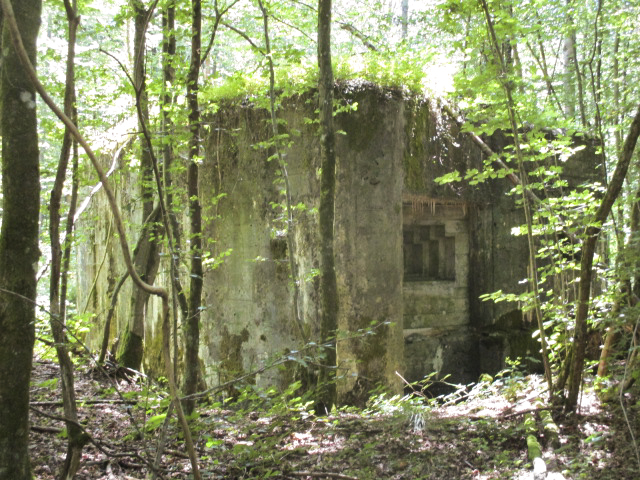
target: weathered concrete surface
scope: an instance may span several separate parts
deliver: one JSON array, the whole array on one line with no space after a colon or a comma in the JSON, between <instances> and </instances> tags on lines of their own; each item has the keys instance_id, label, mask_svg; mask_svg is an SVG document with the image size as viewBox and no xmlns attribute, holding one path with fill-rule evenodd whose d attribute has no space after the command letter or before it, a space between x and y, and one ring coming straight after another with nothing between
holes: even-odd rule
<instances>
[{"instance_id":1,"label":"weathered concrete surface","mask_svg":"<svg viewBox=\"0 0 640 480\"><path fill-rule=\"evenodd\" d=\"M313 105L300 102L283 108L280 114L293 141L285 152L294 203L305 205L296 215L294 246L302 293L299 306L303 320L302 330L295 322L282 208L271 204L282 202L279 167L276 161L265 161L274 149L255 148L258 143L269 138L265 111L249 108L237 108L219 113L214 119L214 133L209 138L203 172L208 172L201 185L204 198L213 198L218 191L227 194L212 210L210 216L217 218L206 229L207 238L215 240L214 253L218 255L230 248L232 253L218 269L207 273L205 286L207 310L202 356L207 369L207 379L215 383L262 366L284 350L300 350L308 340L318 340L319 310L317 277L319 246L317 219L320 153L314 127L304 120L313 117ZM362 403L377 384L382 383L397 391L402 387L397 374L403 362L402 315L402 160L404 139L402 103L378 91L379 96L364 90L349 99L358 102L357 113L337 117L337 127L347 134L338 138L336 153L338 158L335 238L339 317L337 323L340 339L337 348L339 371L338 393L343 402ZM284 383L291 378L287 375L270 369L255 380L260 383ZM376 335L365 334L371 327L376 327ZM369 121L374 115L378 123Z\"/></svg>"},{"instance_id":2,"label":"weathered concrete surface","mask_svg":"<svg viewBox=\"0 0 640 480\"><path fill-rule=\"evenodd\" d=\"M534 354L537 347L529 341L530 330L516 304L482 302L478 296L498 290L520 292L527 277L527 246L524 238L511 236L511 229L524 221L512 196L505 195L512 187L503 179L473 186L463 183L438 185L434 179L455 169L463 173L469 168L481 168L484 157L478 148L441 116L437 106L427 101L406 98L399 92L364 84L350 84L341 87L336 98L358 109L336 116L336 127L342 131L335 150L338 158L335 220L336 266L338 285L338 391L340 403L364 404L370 390L380 383L396 393L403 386L395 371L414 382L435 371L439 377L451 373L450 382L470 382L482 371L492 373L503 367L504 356ZM223 106L206 121L205 154L200 170L206 261L200 356L206 383L212 386L265 366L312 341L318 341L319 312L318 289L319 241L317 219L320 153L312 94L286 100L277 113L290 142L283 148L296 212L294 258L299 272L301 325L295 321L286 232L288 227L283 215L282 176L277 160L267 160L274 154L267 111L249 104ZM98 346L100 328L114 284L124 270L104 212L104 199L96 195L95 221L79 257L79 302L100 315L89 338L92 347ZM161 361L157 301L150 299L145 332L145 370L154 375L164 375ZM297 374L293 362L286 370L267 369L248 380L261 385L286 386ZM132 233L141 220L135 216L138 199L127 197L135 180L125 173L120 176L119 197L125 213L133 218ZM128 301L119 301L114 337L130 316ZM165 265L161 266L157 281L168 285ZM184 285L189 274L183 266Z\"/></svg>"},{"instance_id":3,"label":"weathered concrete surface","mask_svg":"<svg viewBox=\"0 0 640 480\"><path fill-rule=\"evenodd\" d=\"M341 379L338 383L338 398L348 403L363 404L367 399L369 393L379 382L398 392L401 388L400 378L395 373L403 371L403 308L402 285L403 272L402 249L402 211L404 134L405 122L404 101L390 92L363 89L352 93L348 100L358 104L358 111L337 118L337 127L346 133L337 144L336 228L335 233L336 268L338 287L338 329L351 334L376 327L376 335L343 340L337 347L337 360Z\"/></svg>"},{"instance_id":4,"label":"weathered concrete surface","mask_svg":"<svg viewBox=\"0 0 640 480\"><path fill-rule=\"evenodd\" d=\"M303 331L297 325L293 314L292 289L288 266L289 256L286 239L286 227L281 206L272 205L285 201L280 193L281 181L277 160L266 161L274 148L261 148L258 144L271 138L266 111L250 108L236 108L222 111L213 119L212 132L206 143L207 155L201 169L201 192L204 199L214 198L221 192L226 195L218 203L204 202L204 215L209 218L204 234L215 258L226 252L230 253L216 270L208 269L205 274L202 347L200 354L205 366L205 377L208 383L223 382L266 365L288 350L299 350L311 336L316 315L314 290L303 285L304 294L300 307L304 318ZM313 207L317 189L314 172L318 146L313 142L296 142L287 151L288 172L295 195L295 203L304 202L309 208ZM316 261L315 242L309 239L315 228L315 218L310 213L303 211L297 215L295 248L296 258L301 275L308 276ZM291 377L271 368L253 379L261 385L286 383ZM309 130L302 115L286 111L288 130Z\"/></svg>"},{"instance_id":5,"label":"weathered concrete surface","mask_svg":"<svg viewBox=\"0 0 640 480\"><path fill-rule=\"evenodd\" d=\"M126 270L112 215L104 192L97 183L93 188L87 186L80 197L91 198L90 207L82 216L78 224L78 230L81 234L77 251L77 276L75 297L79 314L94 314L93 327L88 334L86 340L89 346L97 352L100 348L105 322L113 291ZM103 153L100 158L104 171L113 171L109 178L123 216L132 255L143 221L139 201L135 161L129 156L128 149L131 143L127 140L122 144L115 145L113 151ZM143 368L155 375L164 375L164 365L161 355L159 303L152 300L146 304L146 318L152 320L145 323ZM128 324L132 319L131 301L133 285L129 277L121 288L110 330L111 347L115 347ZM162 269L156 281L166 285L168 280ZM95 176L89 169L85 182L96 182Z\"/></svg>"}]
</instances>

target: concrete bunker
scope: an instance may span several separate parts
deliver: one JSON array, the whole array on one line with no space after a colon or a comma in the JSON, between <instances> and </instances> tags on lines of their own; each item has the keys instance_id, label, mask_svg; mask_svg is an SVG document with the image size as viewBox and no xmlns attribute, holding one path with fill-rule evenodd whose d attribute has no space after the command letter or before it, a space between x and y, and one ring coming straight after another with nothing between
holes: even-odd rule
<instances>
[{"instance_id":1,"label":"concrete bunker","mask_svg":"<svg viewBox=\"0 0 640 480\"><path fill-rule=\"evenodd\" d=\"M485 158L482 151L441 114L438 105L425 99L408 97L401 92L364 83L342 84L337 98L358 108L336 116L336 128L346 133L339 136L335 151L338 158L335 210L335 243L339 309L338 330L352 334L382 323L375 335L343 340L336 348L340 373L338 392L340 402L362 404L377 383L399 392L403 385L395 372L414 382L434 372L440 377L451 373L450 382L474 382L480 372L492 373L502 367L505 354L517 354L509 335L531 337L517 304L481 302L480 295L500 290L518 292L528 271L525 239L511 236L511 229L523 223L523 215L507 192L512 188L505 179L494 179L478 185L438 185L434 179L454 170L481 169ZM280 234L283 228L281 214L272 206L280 201L277 165L267 161L269 150L259 145L269 140L268 112L245 102L221 106L207 121L211 131L205 138L205 155L201 169L200 190L204 216L210 220L203 229L210 257L222 260L205 272L200 355L204 380L210 386L259 368L286 351L299 350L304 341L293 317L293 294L287 266L290 253ZM315 273L319 267L319 238L316 211L319 199L320 148L316 127L306 119L314 118L313 92L284 101L278 113L293 138L286 155L294 203L306 206L297 216L294 256L303 283L298 306L304 319L303 334L318 340L319 288ZM116 245L110 238L106 203L99 192L92 207L104 220L91 226L98 246L80 248L78 300L94 299L91 308L97 313L107 311L114 281L124 269ZM152 375L163 375L157 340L160 331L157 300L151 297L146 312L144 369ZM250 379L257 384L283 386L291 382L291 371L267 370ZM112 335L116 337L130 317L130 302L120 300ZM134 204L135 178L122 176L121 204ZM104 316L99 316L87 340L94 349L100 343ZM583 164L572 170L590 176L584 164L594 165L594 155L588 152L573 161ZM167 283L166 269L161 265L157 281ZM132 288L128 284L120 294L124 300Z\"/></svg>"}]
</instances>

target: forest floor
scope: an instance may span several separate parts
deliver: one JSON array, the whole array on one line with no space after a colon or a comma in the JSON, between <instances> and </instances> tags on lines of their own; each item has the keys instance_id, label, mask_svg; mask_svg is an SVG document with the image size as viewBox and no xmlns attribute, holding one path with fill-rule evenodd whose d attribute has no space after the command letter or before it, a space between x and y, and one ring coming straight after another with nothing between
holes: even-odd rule
<instances>
[{"instance_id":1,"label":"forest floor","mask_svg":"<svg viewBox=\"0 0 640 480\"><path fill-rule=\"evenodd\" d=\"M544 386L540 377L519 375L487 380L474 388L465 388L436 402L427 402L422 398L373 398L367 409L343 409L323 418L306 413L304 401L291 392L285 397L269 393L244 395L238 403L215 402L199 405L190 423L199 454L199 467L205 479L403 479L533 479L533 471L527 455L526 411L532 411L534 430L538 428L535 418L541 411ZM158 440L162 435L168 400L163 390L137 382L115 381L81 366L76 373L76 386L81 422L95 441L84 448L78 479L106 480L150 478ZM579 413L566 418L552 409L559 431L559 437L555 447L538 431L548 472L546 479L640 479L638 455L624 413L633 426L635 439L640 431L640 405L637 398L625 397L625 412L618 402L604 407L586 387ZM33 374L30 451L35 478L53 480L64 459L66 446L62 421L52 418L63 414L57 384L58 366L50 361L35 361ZM174 415L166 430L167 443L159 467L160 479L189 479L191 469Z\"/></svg>"}]
</instances>

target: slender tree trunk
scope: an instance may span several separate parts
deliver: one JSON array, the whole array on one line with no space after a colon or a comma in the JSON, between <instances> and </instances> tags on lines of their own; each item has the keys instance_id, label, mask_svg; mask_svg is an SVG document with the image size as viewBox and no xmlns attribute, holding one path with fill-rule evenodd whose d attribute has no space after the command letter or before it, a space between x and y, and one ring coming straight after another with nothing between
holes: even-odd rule
<instances>
[{"instance_id":1,"label":"slender tree trunk","mask_svg":"<svg viewBox=\"0 0 640 480\"><path fill-rule=\"evenodd\" d=\"M178 276L178 264L181 247L181 231L174 205L172 170L174 158L173 144L172 140L174 128L169 109L175 99L171 88L175 80L175 70L174 66L176 49L175 24L175 2L171 0L163 13L163 57L162 61L163 69L162 122L162 133L165 138L163 152L163 165L162 169L165 197L165 202L169 219L169 226L173 239L173 250L170 266L170 274L172 279L173 319L173 343L174 373L177 379L178 349L178 310L176 306L179 302L181 308L182 318L186 320L188 316L188 304Z\"/></svg>"},{"instance_id":2,"label":"slender tree trunk","mask_svg":"<svg viewBox=\"0 0 640 480\"><path fill-rule=\"evenodd\" d=\"M575 95L575 86L574 82L575 72L575 65L573 60L575 57L575 43L576 39L573 27L573 17L568 11L566 17L566 22L570 29L565 38L563 44L563 66L564 70L563 79L565 103L565 115L570 119L574 119L576 102ZM566 0L567 9L569 9L571 4L571 0Z\"/></svg>"},{"instance_id":3,"label":"slender tree trunk","mask_svg":"<svg viewBox=\"0 0 640 480\"><path fill-rule=\"evenodd\" d=\"M77 206L79 183L79 159L78 144L75 138L72 142L72 174L71 197L67 216L65 238L65 242L63 246L60 293L60 314L61 318L66 318L66 302L69 278L68 273L70 268L71 256L71 251ZM77 123L77 110L74 104L72 118ZM74 103L75 105L75 91L74 93Z\"/></svg>"},{"instance_id":4,"label":"slender tree trunk","mask_svg":"<svg viewBox=\"0 0 640 480\"><path fill-rule=\"evenodd\" d=\"M571 368L569 388L565 403L565 410L572 411L576 409L582 379L587 338L587 319L589 307L593 260L597 242L601 230L601 226L606 220L622 188L640 131L640 105L632 122L616 167L601 203L594 217L586 231L586 239L581 250L581 265L575 324L574 343L573 354L571 358Z\"/></svg>"},{"instance_id":5,"label":"slender tree trunk","mask_svg":"<svg viewBox=\"0 0 640 480\"><path fill-rule=\"evenodd\" d=\"M141 114L138 119L139 131L143 132L143 123L149 125L148 93L146 87L146 33L150 17L151 11L146 9L143 0L132 0L132 6L134 10L134 41L133 78L136 100L139 104ZM146 219L153 209L153 198L154 194L152 161L149 147L142 132L139 136L140 150L140 162L142 205L142 219Z\"/></svg>"},{"instance_id":6,"label":"slender tree trunk","mask_svg":"<svg viewBox=\"0 0 640 480\"><path fill-rule=\"evenodd\" d=\"M602 378L608 374L608 369L611 356L614 350L614 346L619 337L618 333L617 326L613 321L608 329L600 356L598 365L597 376ZM612 315L618 313L620 308L619 302L612 311Z\"/></svg>"},{"instance_id":7,"label":"slender tree trunk","mask_svg":"<svg viewBox=\"0 0 640 480\"><path fill-rule=\"evenodd\" d=\"M534 310L537 320L545 377L548 384L550 400L553 394L553 385L542 315L540 305L540 295L538 284L536 253L533 237L533 230L530 197L526 194L529 189L527 185L526 172L524 168L524 157L521 149L520 138L515 108L515 104L512 94L513 85L508 79L508 67L501 53L500 47L486 0L480 0L484 13L488 31L492 44L494 53L501 67L501 82L505 93L510 124L513 134L517 161L522 184L522 194L527 230L530 278L529 282L531 290L534 294Z\"/></svg>"},{"instance_id":8,"label":"slender tree trunk","mask_svg":"<svg viewBox=\"0 0 640 480\"><path fill-rule=\"evenodd\" d=\"M619 58L620 38L620 34L616 30L613 51L613 78L615 79L613 82L613 90L614 110L613 123L615 127L615 140L616 154L619 155L622 148L622 132L620 128L621 111L620 84L619 80L620 76L620 62Z\"/></svg>"},{"instance_id":9,"label":"slender tree trunk","mask_svg":"<svg viewBox=\"0 0 640 480\"><path fill-rule=\"evenodd\" d=\"M566 77L565 82L568 108L572 113L567 115L571 118L575 115L575 92L574 81L578 88L578 107L580 115L580 121L582 128L587 126L584 95L583 78L578 58L576 32L571 8L572 0L567 0L567 7L569 11L567 15L567 23L569 27L568 35L565 41L565 71Z\"/></svg>"},{"instance_id":10,"label":"slender tree trunk","mask_svg":"<svg viewBox=\"0 0 640 480\"><path fill-rule=\"evenodd\" d=\"M293 285L293 311L294 319L298 327L300 338L306 343L308 340L308 336L303 324L299 306L300 292L300 282L296 260L295 239L295 224L292 195L292 191L287 169L287 164L282 153L281 146L278 139L279 133L278 122L276 114L275 72L270 40L268 19L269 15L267 10L262 0L258 0L258 4L262 13L263 21L263 30L265 42L267 62L269 67L269 77L270 81L269 86L270 108L272 135L281 173L285 184L285 196L287 223L286 235L290 273Z\"/></svg>"},{"instance_id":11,"label":"slender tree trunk","mask_svg":"<svg viewBox=\"0 0 640 480\"><path fill-rule=\"evenodd\" d=\"M141 0L132 0L131 5L134 11L134 37L133 84L138 108L138 128L142 132L149 123L148 95L146 87L145 53L146 45L146 33L151 13ZM144 349L144 331L147 305L149 297L149 293L142 289L134 289L131 298L131 320L121 339L118 360L124 367L140 371ZM142 220L146 219L152 212L154 191L153 186L153 171L151 151L145 136L141 132L139 136L140 150L140 173L141 181L140 188L142 199ZM143 280L150 285L154 283L159 261L157 246L151 236L153 229L143 227L140 235L144 238L139 251L134 258L134 265Z\"/></svg>"},{"instance_id":12,"label":"slender tree trunk","mask_svg":"<svg viewBox=\"0 0 640 480\"><path fill-rule=\"evenodd\" d=\"M640 185L636 190L633 199L631 210L630 235L629 242L629 249L632 250L631 256L632 260L631 268L634 273L630 283L631 283L630 293L633 299L633 304L640 299L640 261L637 256L635 249L640 242Z\"/></svg>"},{"instance_id":13,"label":"slender tree trunk","mask_svg":"<svg viewBox=\"0 0 640 480\"><path fill-rule=\"evenodd\" d=\"M319 221L321 245L321 273L320 282L322 313L321 322L321 341L325 344L336 331L338 308L334 248L334 234L336 170L335 133L333 122L333 93L334 83L331 59L331 20L332 0L318 0L318 52L319 74L319 96L322 154L321 169L321 192L319 210ZM320 392L316 407L318 413L330 412L336 396L334 368L336 364L336 349L326 349L325 364L319 379Z\"/></svg>"},{"instance_id":14,"label":"slender tree trunk","mask_svg":"<svg viewBox=\"0 0 640 480\"><path fill-rule=\"evenodd\" d=\"M183 392L185 396L196 392L198 383L199 367L198 353L200 332L199 325L201 314L201 303L203 280L202 251L202 224L198 182L199 178L200 134L200 119L198 99L198 85L201 63L201 0L192 0L191 55L191 61L187 81L187 99L189 111L189 128L190 132L188 168L187 173L187 187L189 207L190 233L190 256L191 260L188 317L185 323L185 376ZM194 410L194 400L187 400L185 404L185 410L190 413Z\"/></svg>"},{"instance_id":15,"label":"slender tree trunk","mask_svg":"<svg viewBox=\"0 0 640 480\"><path fill-rule=\"evenodd\" d=\"M537 44L539 51L539 55L532 45L527 42L527 48L538 65L542 72L546 87L548 100L556 107L559 113L564 113L561 103L558 99L552 83L552 78L549 72L543 42L540 40Z\"/></svg>"},{"instance_id":16,"label":"slender tree trunk","mask_svg":"<svg viewBox=\"0 0 640 480\"><path fill-rule=\"evenodd\" d=\"M408 36L409 11L409 0L402 0L401 5L401 16L402 36L402 40L406 40ZM319 46L320 49L320 42L318 42Z\"/></svg>"},{"instance_id":17,"label":"slender tree trunk","mask_svg":"<svg viewBox=\"0 0 640 480\"><path fill-rule=\"evenodd\" d=\"M149 293L141 289L134 289L131 296L131 322L121 338L120 351L118 355L118 361L122 366L135 370L140 370L142 363L144 351L144 331ZM138 249L134 253L134 265L142 280L149 284L153 284L159 267L159 246L155 239L159 237L159 230L155 222L159 221L158 215L148 223L143 224Z\"/></svg>"},{"instance_id":18,"label":"slender tree trunk","mask_svg":"<svg viewBox=\"0 0 640 480\"><path fill-rule=\"evenodd\" d=\"M38 244L40 203L39 158L36 115L35 90L23 67L10 39L9 29L2 28L2 76L0 85L2 142L2 182L3 202L2 223L0 234L0 346L0 480L28 480L32 478L28 451L29 429L29 390L35 332L35 309L37 264L40 253ZM16 22L28 56L34 65L36 58L36 40L40 24L41 0L12 0ZM6 0L3 4L4 18L11 17Z\"/></svg>"},{"instance_id":19,"label":"slender tree trunk","mask_svg":"<svg viewBox=\"0 0 640 480\"><path fill-rule=\"evenodd\" d=\"M73 366L68 352L65 328L66 320L65 315L66 291L61 294L61 280L66 285L66 275L68 267L62 272L62 249L60 239L60 205L72 143L71 131L66 127L63 139L58 167L53 189L51 193L49 208L50 214L49 228L51 247L50 302L50 322L60 367L61 387L65 417L71 421L67 422L68 442L67 455L60 474L60 479L73 479L79 466L82 450L88 438L77 425L78 417L74 385ZM75 74L74 69L76 34L80 19L77 15L76 5L66 0L65 5L69 30L64 110L66 114L75 120L74 110L75 92ZM73 223L71 206L66 224ZM70 247L71 235L68 235L66 248Z\"/></svg>"}]
</instances>

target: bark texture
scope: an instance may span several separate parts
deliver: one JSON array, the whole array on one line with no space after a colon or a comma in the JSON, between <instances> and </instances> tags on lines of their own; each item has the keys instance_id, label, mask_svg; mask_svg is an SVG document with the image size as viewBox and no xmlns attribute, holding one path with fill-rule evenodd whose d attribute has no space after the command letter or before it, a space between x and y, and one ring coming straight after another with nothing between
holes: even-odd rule
<instances>
[{"instance_id":1,"label":"bark texture","mask_svg":"<svg viewBox=\"0 0 640 480\"><path fill-rule=\"evenodd\" d=\"M200 330L199 326L200 318L203 281L202 252L202 218L198 190L200 143L200 118L198 102L198 81L201 63L201 0L192 0L192 29L191 62L188 76L187 89L187 98L189 110L189 126L191 136L189 146L189 162L187 174L187 185L189 201L190 236L190 255L191 259L190 276L190 284L188 308L189 315L185 324L185 371L184 394L189 395L195 393L197 389L199 367L198 354ZM193 400L187 400L185 404L185 410L190 414L195 406Z\"/></svg>"},{"instance_id":2,"label":"bark texture","mask_svg":"<svg viewBox=\"0 0 640 480\"><path fill-rule=\"evenodd\" d=\"M581 252L581 263L579 289L576 313L573 355L570 359L571 363L571 372L568 392L565 404L565 409L571 411L576 409L581 385L587 340L587 321L593 274L593 258L595 253L597 241L601 231L601 225L606 221L615 201L621 192L640 132L640 105L632 122L616 167L604 197L591 224L586 231L586 239Z\"/></svg>"},{"instance_id":3,"label":"bark texture","mask_svg":"<svg viewBox=\"0 0 640 480\"><path fill-rule=\"evenodd\" d=\"M145 127L149 122L148 96L145 78L146 73L145 66L146 33L151 13L142 1L135 0L131 2L134 13L134 73L133 80L138 111L138 125L141 132L145 132ZM131 300L133 313L129 329L124 335L121 344L121 350L118 354L118 361L125 367L137 370L141 368L144 346L144 330L146 314L146 307L150 294L142 289L134 289ZM142 230L141 235L143 240L140 250L134 257L134 267L144 281L153 285L159 260L157 246L152 237L152 229L145 225ZM153 209L153 178L152 155L145 137L143 133L139 134L140 149L140 168L142 204L142 220L148 218Z\"/></svg>"},{"instance_id":4,"label":"bark texture","mask_svg":"<svg viewBox=\"0 0 640 480\"><path fill-rule=\"evenodd\" d=\"M337 328L337 312L338 308L334 248L334 232L336 171L335 132L333 124L333 91L334 83L331 59L331 0L319 0L318 9L318 45L320 117L322 150L321 171L321 190L319 210L319 220L321 244L321 305L322 309L321 328L321 338L324 343L334 334ZM324 409L329 412L335 400L335 388L333 370L336 364L336 349L326 349L325 354L324 369L320 377L320 396L316 411Z\"/></svg>"},{"instance_id":5,"label":"bark texture","mask_svg":"<svg viewBox=\"0 0 640 480\"><path fill-rule=\"evenodd\" d=\"M2 228L0 232L0 329L0 457L0 480L32 479L28 449L29 423L29 388L35 330L36 269L39 256L38 241L39 198L40 194L35 92L11 43L9 30L4 28L2 40L1 120L2 126L2 179L3 197ZM31 62L35 64L37 35L40 23L41 0L14 0L12 3L18 27Z\"/></svg>"}]
</instances>

